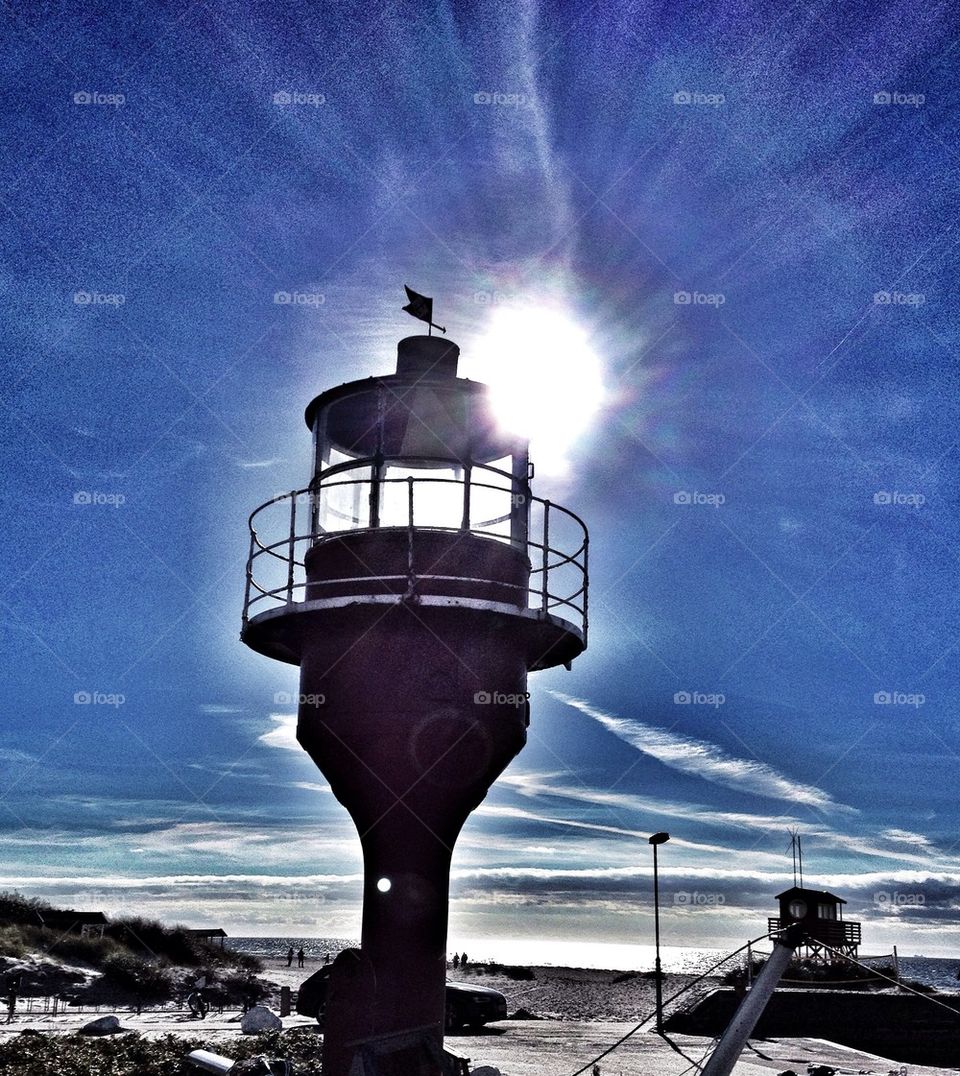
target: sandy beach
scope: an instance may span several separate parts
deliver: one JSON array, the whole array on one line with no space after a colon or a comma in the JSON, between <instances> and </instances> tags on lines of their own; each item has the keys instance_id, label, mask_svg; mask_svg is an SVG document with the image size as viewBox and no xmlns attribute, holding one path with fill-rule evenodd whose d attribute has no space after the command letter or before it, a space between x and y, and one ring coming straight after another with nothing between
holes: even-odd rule
<instances>
[{"instance_id":1,"label":"sandy beach","mask_svg":"<svg viewBox=\"0 0 960 1076\"><path fill-rule=\"evenodd\" d=\"M522 1009L541 1018L503 1021L477 1032L467 1031L447 1036L447 1048L477 1064L498 1066L505 1076L564 1076L596 1056L653 1011L653 980L614 971L540 966L531 968L534 979L517 981L502 972L491 974L479 966L447 971L450 980L493 987L506 995L510 1014ZM241 1035L238 1010L212 1011L205 1021L195 1019L182 1009L167 1006L141 1012L103 1007L98 1011L28 1012L26 999L13 1023L0 1026L0 1043L28 1029L54 1035L70 1035L95 1016L116 1013L124 1027L152 1040L172 1033L229 1056ZM736 1071L740 1076L764 1076L790 1069L803 1073L808 1065L827 1064L839 1073L887 1075L901 1066L887 1059L816 1039L755 1040L745 1051ZM679 1034L663 1040L647 1025L600 1063L603 1076L674 1076L711 1050L712 1039ZM305 968L287 967L285 958L266 959L263 978L276 986L276 993L269 1003L276 1010L282 985L294 990L323 963L308 960ZM315 1037L319 1054L322 1036L314 1020L294 1014L283 1019L284 1030L276 1045L280 1053L285 1035ZM916 1076L955 1076L958 1070L910 1065L910 1072ZM691 976L667 975L664 996L674 994ZM716 985L715 979L696 986L698 993Z\"/></svg>"}]
</instances>

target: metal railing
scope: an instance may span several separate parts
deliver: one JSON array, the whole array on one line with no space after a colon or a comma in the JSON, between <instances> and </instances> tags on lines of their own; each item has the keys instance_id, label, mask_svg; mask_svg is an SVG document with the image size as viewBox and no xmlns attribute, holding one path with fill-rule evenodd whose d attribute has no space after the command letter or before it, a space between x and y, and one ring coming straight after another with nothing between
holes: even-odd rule
<instances>
[{"instance_id":1,"label":"metal railing","mask_svg":"<svg viewBox=\"0 0 960 1076\"><path fill-rule=\"evenodd\" d=\"M522 549L531 562L529 587L522 588L500 579L489 580L500 587L517 588L516 605L560 617L578 627L586 640L588 617L588 534L585 524L575 513L548 500L513 492L512 477L504 471L475 464L453 479L418 476L375 478L369 468L357 478L358 466L337 467L323 474L311 487L278 495L256 509L249 518L250 538L243 617L243 623L270 609L294 606L306 599L305 555L315 546L361 532L406 530L408 571L402 575L370 574L325 581L342 592L345 584L369 585L373 579L411 589L420 580L433 584L463 581L461 576L416 573L413 557L414 533L421 531L469 534ZM368 515L329 509L332 501L357 505L386 505L390 489L404 487L405 510L399 516L395 510L401 499L393 496L393 512L385 523L382 509L377 511L378 526L369 526ZM311 597L325 584L311 583ZM496 481L477 481L476 471ZM477 519L479 505L485 518Z\"/></svg>"}]
</instances>

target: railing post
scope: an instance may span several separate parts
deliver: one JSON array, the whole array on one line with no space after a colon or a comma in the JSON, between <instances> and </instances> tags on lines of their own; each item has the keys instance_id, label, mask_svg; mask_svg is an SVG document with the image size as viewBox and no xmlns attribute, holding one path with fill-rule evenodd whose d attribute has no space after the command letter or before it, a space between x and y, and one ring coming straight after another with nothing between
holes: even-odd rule
<instances>
[{"instance_id":1,"label":"railing post","mask_svg":"<svg viewBox=\"0 0 960 1076\"><path fill-rule=\"evenodd\" d=\"M319 534L320 495L320 485L318 481L315 487L312 482L309 488L310 502L310 533L311 545L315 542Z\"/></svg>"},{"instance_id":2,"label":"railing post","mask_svg":"<svg viewBox=\"0 0 960 1076\"><path fill-rule=\"evenodd\" d=\"M548 609L548 579L549 557L549 515L551 504L550 500L544 500L544 513L542 559L542 584L541 607L542 612L546 613Z\"/></svg>"},{"instance_id":3,"label":"railing post","mask_svg":"<svg viewBox=\"0 0 960 1076\"><path fill-rule=\"evenodd\" d=\"M246 627L249 617L249 611L255 542L255 538L253 529L251 524L250 533L250 540L246 571L245 592L242 619L242 626Z\"/></svg>"},{"instance_id":4,"label":"railing post","mask_svg":"<svg viewBox=\"0 0 960 1076\"><path fill-rule=\"evenodd\" d=\"M406 597L412 598L414 594L415 577L414 572L414 480L412 476L408 476L407 480L408 490L408 576Z\"/></svg>"},{"instance_id":5,"label":"railing post","mask_svg":"<svg viewBox=\"0 0 960 1076\"><path fill-rule=\"evenodd\" d=\"M462 513L461 528L464 532L470 530L470 486L472 479L472 467L468 464L464 470L463 515Z\"/></svg>"},{"instance_id":6,"label":"railing post","mask_svg":"<svg viewBox=\"0 0 960 1076\"><path fill-rule=\"evenodd\" d=\"M589 551L589 535L585 529L584 538L583 579L583 622L584 642L587 643L589 620L589 565L588 561Z\"/></svg>"},{"instance_id":7,"label":"railing post","mask_svg":"<svg viewBox=\"0 0 960 1076\"><path fill-rule=\"evenodd\" d=\"M288 568L286 601L289 605L293 600L295 553L296 529L296 509L297 491L292 491L290 495L291 502L290 511L290 523L288 557Z\"/></svg>"}]
</instances>

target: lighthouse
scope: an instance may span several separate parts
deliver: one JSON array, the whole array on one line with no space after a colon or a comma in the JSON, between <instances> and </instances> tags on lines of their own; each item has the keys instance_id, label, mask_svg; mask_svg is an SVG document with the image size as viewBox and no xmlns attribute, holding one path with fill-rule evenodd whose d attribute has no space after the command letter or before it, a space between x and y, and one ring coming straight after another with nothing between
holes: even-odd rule
<instances>
[{"instance_id":1,"label":"lighthouse","mask_svg":"<svg viewBox=\"0 0 960 1076\"><path fill-rule=\"evenodd\" d=\"M584 523L570 510L534 496L527 441L499 427L485 385L458 376L459 347L445 338L417 335L399 341L395 372L342 384L320 394L305 408L314 454L307 487L274 498L251 513L242 641L260 654L300 667L297 737L356 824L364 857L361 948L340 954L330 974L325 1003L324 1076L387 1071L440 1076L443 1039L449 878L452 851L464 822L524 743L530 718L527 673L570 663L587 647L588 539Z\"/></svg>"}]
</instances>

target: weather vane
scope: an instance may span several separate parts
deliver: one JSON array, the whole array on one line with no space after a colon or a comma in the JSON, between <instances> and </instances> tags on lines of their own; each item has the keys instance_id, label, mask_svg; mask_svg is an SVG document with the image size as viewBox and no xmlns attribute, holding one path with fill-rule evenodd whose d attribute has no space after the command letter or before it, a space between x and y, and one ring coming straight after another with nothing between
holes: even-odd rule
<instances>
[{"instance_id":1,"label":"weather vane","mask_svg":"<svg viewBox=\"0 0 960 1076\"><path fill-rule=\"evenodd\" d=\"M431 330L434 326L441 332L445 334L447 329L433 323L432 316L433 299L420 294L414 291L408 286L404 284L405 292L410 302L401 309L414 317L428 323L428 335L432 335Z\"/></svg>"}]
</instances>

